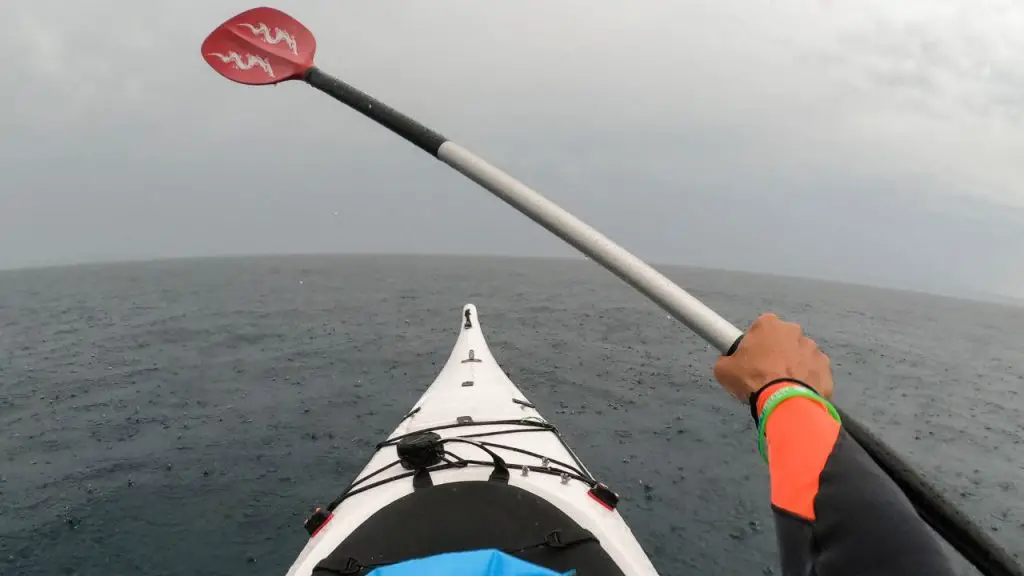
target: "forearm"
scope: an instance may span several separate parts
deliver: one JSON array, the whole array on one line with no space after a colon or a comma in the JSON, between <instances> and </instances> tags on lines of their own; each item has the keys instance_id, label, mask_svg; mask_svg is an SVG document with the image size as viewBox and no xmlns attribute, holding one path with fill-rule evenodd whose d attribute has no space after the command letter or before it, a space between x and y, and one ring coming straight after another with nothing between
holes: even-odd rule
<instances>
[{"instance_id":1,"label":"forearm","mask_svg":"<svg viewBox=\"0 0 1024 576\"><path fill-rule=\"evenodd\" d=\"M903 494L829 414L823 405L808 398L792 398L775 407L766 423L767 453L771 478L771 499L775 517L784 574L829 576L870 574L879 575L916 573L944 575L953 573L936 539ZM760 398L762 405L770 390Z\"/></svg>"}]
</instances>

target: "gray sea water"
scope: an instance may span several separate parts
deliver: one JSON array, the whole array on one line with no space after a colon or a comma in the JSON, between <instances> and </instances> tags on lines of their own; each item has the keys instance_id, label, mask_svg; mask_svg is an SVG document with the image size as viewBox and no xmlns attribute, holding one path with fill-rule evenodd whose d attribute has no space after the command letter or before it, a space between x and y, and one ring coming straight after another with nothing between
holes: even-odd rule
<instances>
[{"instance_id":1,"label":"gray sea water","mask_svg":"<svg viewBox=\"0 0 1024 576\"><path fill-rule=\"evenodd\" d=\"M338 494L437 373L455 339L462 304L476 303L493 351L511 377L560 429L590 469L624 496L620 509L662 574L778 574L765 467L758 459L750 417L710 380L715 353L666 315L592 262L432 257L291 257L172 261L0 272L0 573L7 575L92 575L283 574L306 540L301 522L313 504L324 504ZM665 272L740 326L769 309L800 323L834 359L838 403L890 442L1019 558L1024 554L1024 309L822 282L667 267Z\"/></svg>"}]
</instances>

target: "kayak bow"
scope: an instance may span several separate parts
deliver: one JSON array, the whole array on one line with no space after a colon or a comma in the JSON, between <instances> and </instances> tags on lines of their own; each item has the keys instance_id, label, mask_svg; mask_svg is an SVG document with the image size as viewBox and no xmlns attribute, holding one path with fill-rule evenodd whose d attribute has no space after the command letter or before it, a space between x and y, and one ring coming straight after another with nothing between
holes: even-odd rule
<instances>
[{"instance_id":1,"label":"kayak bow","mask_svg":"<svg viewBox=\"0 0 1024 576\"><path fill-rule=\"evenodd\" d=\"M438 376L340 497L306 523L312 536L288 573L292 576L335 573L364 574L376 567L444 553L494 548L554 570L594 574L653 575L656 570L616 508L618 496L594 478L558 433L501 369L486 343L474 305L466 304L460 318L460 332L452 352Z\"/></svg>"}]
</instances>

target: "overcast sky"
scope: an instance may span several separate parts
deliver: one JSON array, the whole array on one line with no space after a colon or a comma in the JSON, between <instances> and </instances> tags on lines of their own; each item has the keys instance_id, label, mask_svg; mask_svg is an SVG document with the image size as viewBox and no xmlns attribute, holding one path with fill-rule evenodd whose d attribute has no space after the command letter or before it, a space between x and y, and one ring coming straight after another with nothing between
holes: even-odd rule
<instances>
[{"instance_id":1,"label":"overcast sky","mask_svg":"<svg viewBox=\"0 0 1024 576\"><path fill-rule=\"evenodd\" d=\"M844 1L620 0L411 1L292 0L275 4L308 25L318 37L318 64L505 168L641 256L652 261L792 274L944 292L1024 295L1024 5L1018 0L870 0ZM254 89L232 84L210 70L199 55L199 43L218 23L254 4L237 0L36 0L0 3L4 70L0 93L0 268L99 260L285 252L420 252L549 255L572 254L554 238L453 171L357 114L301 83Z\"/></svg>"}]
</instances>

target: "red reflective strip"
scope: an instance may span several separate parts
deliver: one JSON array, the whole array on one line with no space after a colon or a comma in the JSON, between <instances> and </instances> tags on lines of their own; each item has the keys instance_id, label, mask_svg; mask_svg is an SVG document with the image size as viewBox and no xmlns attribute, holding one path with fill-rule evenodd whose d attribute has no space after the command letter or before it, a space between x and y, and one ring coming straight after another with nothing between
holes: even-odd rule
<instances>
[{"instance_id":1,"label":"red reflective strip","mask_svg":"<svg viewBox=\"0 0 1024 576\"><path fill-rule=\"evenodd\" d=\"M310 540L314 537L328 524L333 517L333 512L328 515L328 516L320 526L310 535Z\"/></svg>"},{"instance_id":2,"label":"red reflective strip","mask_svg":"<svg viewBox=\"0 0 1024 576\"><path fill-rule=\"evenodd\" d=\"M592 492L588 490L587 494L592 499L598 503L608 511L614 511L614 509L606 503L600 499Z\"/></svg>"}]
</instances>

